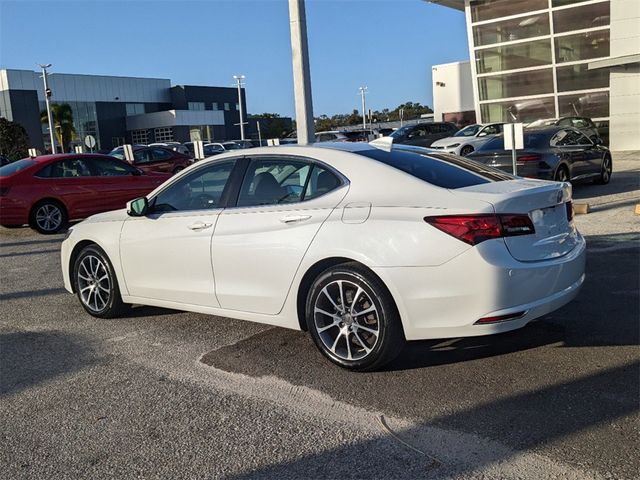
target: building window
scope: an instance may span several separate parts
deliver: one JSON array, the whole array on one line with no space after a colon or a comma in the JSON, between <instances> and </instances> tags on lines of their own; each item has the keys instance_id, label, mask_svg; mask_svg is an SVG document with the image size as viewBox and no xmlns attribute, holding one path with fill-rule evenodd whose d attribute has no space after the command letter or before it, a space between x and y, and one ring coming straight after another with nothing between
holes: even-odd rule
<instances>
[{"instance_id":1,"label":"building window","mask_svg":"<svg viewBox=\"0 0 640 480\"><path fill-rule=\"evenodd\" d=\"M473 0L470 4L472 20L474 22L484 21L534 11L548 9L548 0Z\"/></svg>"},{"instance_id":2,"label":"building window","mask_svg":"<svg viewBox=\"0 0 640 480\"><path fill-rule=\"evenodd\" d=\"M155 142L164 142L173 141L173 131L172 127L163 127L159 128L155 128Z\"/></svg>"},{"instance_id":3,"label":"building window","mask_svg":"<svg viewBox=\"0 0 640 480\"><path fill-rule=\"evenodd\" d=\"M230 104L225 102L224 105L224 110L226 111L230 111Z\"/></svg>"},{"instance_id":4,"label":"building window","mask_svg":"<svg viewBox=\"0 0 640 480\"><path fill-rule=\"evenodd\" d=\"M553 73L551 68L547 69L497 75L478 78L479 96L481 101L541 94L549 93L553 93Z\"/></svg>"},{"instance_id":5,"label":"building window","mask_svg":"<svg viewBox=\"0 0 640 480\"><path fill-rule=\"evenodd\" d=\"M548 39L484 49L476 51L476 55L477 73L487 73L546 65L551 64L551 41Z\"/></svg>"},{"instance_id":6,"label":"building window","mask_svg":"<svg viewBox=\"0 0 640 480\"><path fill-rule=\"evenodd\" d=\"M584 60L609 56L610 46L610 33L608 29L573 35L555 37L556 59L556 63Z\"/></svg>"},{"instance_id":7,"label":"building window","mask_svg":"<svg viewBox=\"0 0 640 480\"><path fill-rule=\"evenodd\" d=\"M123 137L112 137L112 148L116 148L124 144L125 144L125 138Z\"/></svg>"},{"instance_id":8,"label":"building window","mask_svg":"<svg viewBox=\"0 0 640 480\"><path fill-rule=\"evenodd\" d=\"M132 143L135 144L147 144L148 142L148 132L145 128L141 130L135 130L131 132L132 139Z\"/></svg>"},{"instance_id":9,"label":"building window","mask_svg":"<svg viewBox=\"0 0 640 480\"><path fill-rule=\"evenodd\" d=\"M586 90L600 88L605 88L610 86L610 76L608 68L589 70L588 63L570 65L556 68L558 91L563 92L577 90Z\"/></svg>"},{"instance_id":10,"label":"building window","mask_svg":"<svg viewBox=\"0 0 640 480\"><path fill-rule=\"evenodd\" d=\"M535 120L555 117L555 105L554 96L549 97L530 99L519 99L503 102L498 102L481 104L481 114L483 122L531 122Z\"/></svg>"},{"instance_id":11,"label":"building window","mask_svg":"<svg viewBox=\"0 0 640 480\"><path fill-rule=\"evenodd\" d=\"M609 117L609 91L603 91L601 92L594 92L571 95L558 96L559 110L560 116L580 116L592 118L598 118Z\"/></svg>"},{"instance_id":12,"label":"building window","mask_svg":"<svg viewBox=\"0 0 640 480\"><path fill-rule=\"evenodd\" d=\"M484 24L473 26L473 33L475 46L488 45L525 39L529 38L549 35L550 31L549 17L547 12L540 14Z\"/></svg>"},{"instance_id":13,"label":"building window","mask_svg":"<svg viewBox=\"0 0 640 480\"><path fill-rule=\"evenodd\" d=\"M145 105L141 103L127 103L126 106L126 116L130 116L144 114L145 112Z\"/></svg>"},{"instance_id":14,"label":"building window","mask_svg":"<svg viewBox=\"0 0 640 480\"><path fill-rule=\"evenodd\" d=\"M574 9L573 8L558 10L553 13L554 32L557 33L608 26L610 22L610 2L605 2L582 6Z\"/></svg>"},{"instance_id":15,"label":"building window","mask_svg":"<svg viewBox=\"0 0 640 480\"><path fill-rule=\"evenodd\" d=\"M205 109L205 103L203 102L188 102L188 110L200 111L204 111Z\"/></svg>"},{"instance_id":16,"label":"building window","mask_svg":"<svg viewBox=\"0 0 640 480\"><path fill-rule=\"evenodd\" d=\"M218 102L213 102L212 105L212 110L217 111L219 110L219 107Z\"/></svg>"},{"instance_id":17,"label":"building window","mask_svg":"<svg viewBox=\"0 0 640 480\"><path fill-rule=\"evenodd\" d=\"M235 106L236 111L239 111L240 109L239 103L236 103Z\"/></svg>"}]
</instances>

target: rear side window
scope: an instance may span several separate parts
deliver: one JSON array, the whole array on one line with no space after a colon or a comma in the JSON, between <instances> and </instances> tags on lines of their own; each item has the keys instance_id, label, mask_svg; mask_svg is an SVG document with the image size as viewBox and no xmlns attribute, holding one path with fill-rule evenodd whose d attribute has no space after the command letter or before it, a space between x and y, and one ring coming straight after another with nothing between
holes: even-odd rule
<instances>
[{"instance_id":1,"label":"rear side window","mask_svg":"<svg viewBox=\"0 0 640 480\"><path fill-rule=\"evenodd\" d=\"M25 158L27 159L22 159L8 164L4 166L0 167L0 176L4 177L12 175L18 172L34 165L36 162L29 158Z\"/></svg>"},{"instance_id":2,"label":"rear side window","mask_svg":"<svg viewBox=\"0 0 640 480\"><path fill-rule=\"evenodd\" d=\"M529 133L525 132L524 137L524 147L535 149L548 147L548 135ZM487 142L477 149L479 151L497 151L504 150L504 137L501 135L495 137Z\"/></svg>"},{"instance_id":3,"label":"rear side window","mask_svg":"<svg viewBox=\"0 0 640 480\"><path fill-rule=\"evenodd\" d=\"M405 149L401 147L395 147L391 152L375 149L354 152L368 157L386 164L436 186L449 189L454 189L498 181L514 179L511 175L465 158L447 154L439 154L420 152L415 149Z\"/></svg>"}]
</instances>

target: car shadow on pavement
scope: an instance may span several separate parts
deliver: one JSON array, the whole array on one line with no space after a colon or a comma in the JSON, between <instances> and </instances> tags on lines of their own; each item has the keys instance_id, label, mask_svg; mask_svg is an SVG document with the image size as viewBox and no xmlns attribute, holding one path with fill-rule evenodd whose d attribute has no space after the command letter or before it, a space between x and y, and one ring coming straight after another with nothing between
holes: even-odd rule
<instances>
[{"instance_id":1,"label":"car shadow on pavement","mask_svg":"<svg viewBox=\"0 0 640 480\"><path fill-rule=\"evenodd\" d=\"M580 200L588 198L595 199L600 196L607 195L619 194L633 191L637 191L640 187L640 170L613 172L610 183L603 185L594 184L589 182L576 182L573 186L573 196L574 200Z\"/></svg>"},{"instance_id":2,"label":"car shadow on pavement","mask_svg":"<svg viewBox=\"0 0 640 480\"><path fill-rule=\"evenodd\" d=\"M4 242L0 241L0 248L17 247L28 246L32 245L55 244L62 244L62 238L52 238L45 240L28 240L21 242Z\"/></svg>"},{"instance_id":3,"label":"car shadow on pavement","mask_svg":"<svg viewBox=\"0 0 640 480\"><path fill-rule=\"evenodd\" d=\"M29 291L23 291L4 293L0 294L0 300L11 300L23 298L29 298L63 294L68 292L63 288L48 288L50 289L45 289Z\"/></svg>"},{"instance_id":4,"label":"car shadow on pavement","mask_svg":"<svg viewBox=\"0 0 640 480\"><path fill-rule=\"evenodd\" d=\"M83 369L94 363L92 350L87 339L81 336L55 331L21 331L17 332L0 333L0 397L18 392L32 387L57 377Z\"/></svg>"}]
</instances>

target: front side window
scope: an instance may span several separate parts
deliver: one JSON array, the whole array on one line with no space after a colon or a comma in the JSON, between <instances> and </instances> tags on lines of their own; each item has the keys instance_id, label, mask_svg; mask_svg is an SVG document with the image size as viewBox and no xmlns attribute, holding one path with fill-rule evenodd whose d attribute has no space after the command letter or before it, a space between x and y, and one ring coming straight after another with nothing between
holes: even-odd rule
<instances>
[{"instance_id":1,"label":"front side window","mask_svg":"<svg viewBox=\"0 0 640 480\"><path fill-rule=\"evenodd\" d=\"M100 158L91 158L83 160L93 176L123 176L135 174L138 170L123 162L119 161L113 161Z\"/></svg>"},{"instance_id":2,"label":"front side window","mask_svg":"<svg viewBox=\"0 0 640 480\"><path fill-rule=\"evenodd\" d=\"M294 203L316 198L340 186L341 182L337 176L325 168L302 160L269 158L252 160L245 175L237 205L241 207L285 204Z\"/></svg>"},{"instance_id":3,"label":"front side window","mask_svg":"<svg viewBox=\"0 0 640 480\"><path fill-rule=\"evenodd\" d=\"M133 163L136 164L145 164L150 162L151 160L150 150L148 149L140 149L142 150L137 150L133 152L134 156L134 160Z\"/></svg>"},{"instance_id":4,"label":"front side window","mask_svg":"<svg viewBox=\"0 0 640 480\"><path fill-rule=\"evenodd\" d=\"M183 177L158 194L152 201L152 212L157 213L177 211L203 210L221 208L221 201L225 187L235 164L234 160L221 163L217 163L197 170Z\"/></svg>"},{"instance_id":5,"label":"front side window","mask_svg":"<svg viewBox=\"0 0 640 480\"><path fill-rule=\"evenodd\" d=\"M478 133L478 137L479 137L496 134L501 133L503 129L503 127L500 123L495 125L490 125L485 127Z\"/></svg>"},{"instance_id":6,"label":"front side window","mask_svg":"<svg viewBox=\"0 0 640 480\"><path fill-rule=\"evenodd\" d=\"M171 159L172 158L172 154L166 150L158 148L157 149L153 149L151 152L151 157L153 162L167 161Z\"/></svg>"},{"instance_id":7,"label":"front side window","mask_svg":"<svg viewBox=\"0 0 640 480\"><path fill-rule=\"evenodd\" d=\"M471 137L476 135L481 127L480 125L470 125L460 130L453 135L456 137Z\"/></svg>"}]
</instances>

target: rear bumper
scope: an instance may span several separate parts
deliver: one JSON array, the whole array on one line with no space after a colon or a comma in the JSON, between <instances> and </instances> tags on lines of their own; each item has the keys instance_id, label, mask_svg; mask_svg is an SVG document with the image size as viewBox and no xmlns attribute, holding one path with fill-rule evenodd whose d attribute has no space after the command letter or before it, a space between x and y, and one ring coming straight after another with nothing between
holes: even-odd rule
<instances>
[{"instance_id":1,"label":"rear bumper","mask_svg":"<svg viewBox=\"0 0 640 480\"><path fill-rule=\"evenodd\" d=\"M29 214L28 207L21 201L9 197L0 198L0 225L7 226L23 225L28 223L28 218Z\"/></svg>"},{"instance_id":2,"label":"rear bumper","mask_svg":"<svg viewBox=\"0 0 640 480\"><path fill-rule=\"evenodd\" d=\"M469 250L443 265L432 267L404 267L374 268L375 272L385 281L396 301L401 315L406 338L410 340L474 336L500 333L522 327L532 320L561 307L577 296L584 281L586 247L584 239L580 237L576 247L568 254L558 259L529 263L516 261L508 252L502 240L489 240ZM522 313L518 318L490 324L474 324L481 318Z\"/></svg>"},{"instance_id":3,"label":"rear bumper","mask_svg":"<svg viewBox=\"0 0 640 480\"><path fill-rule=\"evenodd\" d=\"M517 175L521 177L536 178L546 180L554 180L555 169L543 161L538 162L532 161L534 162L517 162ZM504 171L509 173L513 173L512 163L510 159L509 161L491 162L486 163L487 165Z\"/></svg>"}]
</instances>

